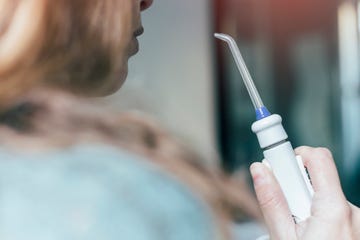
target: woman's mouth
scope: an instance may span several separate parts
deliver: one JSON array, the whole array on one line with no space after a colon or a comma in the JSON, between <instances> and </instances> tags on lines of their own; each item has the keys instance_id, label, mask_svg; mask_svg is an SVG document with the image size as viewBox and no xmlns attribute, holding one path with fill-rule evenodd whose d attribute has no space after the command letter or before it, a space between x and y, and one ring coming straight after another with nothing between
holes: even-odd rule
<instances>
[{"instance_id":1,"label":"woman's mouth","mask_svg":"<svg viewBox=\"0 0 360 240\"><path fill-rule=\"evenodd\" d=\"M139 42L137 38L135 37L134 37L131 42L130 52L130 56L132 56L136 54L139 50Z\"/></svg>"},{"instance_id":2,"label":"woman's mouth","mask_svg":"<svg viewBox=\"0 0 360 240\"><path fill-rule=\"evenodd\" d=\"M135 38L143 34L144 30L145 29L141 26L133 33L135 34L133 34Z\"/></svg>"},{"instance_id":3,"label":"woman's mouth","mask_svg":"<svg viewBox=\"0 0 360 240\"><path fill-rule=\"evenodd\" d=\"M143 34L144 30L144 29L142 26L140 27L135 31L134 30L132 41L131 39L130 55L132 56L136 54L139 50L139 42L137 38L139 36Z\"/></svg>"}]
</instances>

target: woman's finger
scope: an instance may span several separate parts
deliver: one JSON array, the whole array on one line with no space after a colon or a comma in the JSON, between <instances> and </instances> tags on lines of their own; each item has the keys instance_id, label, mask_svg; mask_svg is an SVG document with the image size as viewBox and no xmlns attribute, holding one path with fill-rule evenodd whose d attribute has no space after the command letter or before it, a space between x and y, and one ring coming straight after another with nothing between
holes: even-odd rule
<instances>
[{"instance_id":1,"label":"woman's finger","mask_svg":"<svg viewBox=\"0 0 360 240\"><path fill-rule=\"evenodd\" d=\"M255 191L263 214L265 222L268 228L271 238L280 240L285 239L293 239L295 231L295 225L291 214L284 196L282 192L278 183L272 173L264 164L258 162L252 164L250 168L251 174L253 179Z\"/></svg>"},{"instance_id":2,"label":"woman's finger","mask_svg":"<svg viewBox=\"0 0 360 240\"><path fill-rule=\"evenodd\" d=\"M339 177L337 171L331 152L324 148L301 147L301 148L296 149L296 153L302 156L303 162L307 168L310 176L314 191L314 194L312 206L312 216L322 219L327 222L333 222L337 223L347 220L350 213L350 208L347 202L341 187Z\"/></svg>"},{"instance_id":3,"label":"woman's finger","mask_svg":"<svg viewBox=\"0 0 360 240\"><path fill-rule=\"evenodd\" d=\"M352 224L353 233L355 238L356 239L360 239L360 209L356 206L350 203L349 204L351 210Z\"/></svg>"},{"instance_id":4,"label":"woman's finger","mask_svg":"<svg viewBox=\"0 0 360 240\"><path fill-rule=\"evenodd\" d=\"M315 192L321 192L327 195L340 197L343 199L345 199L344 195L342 191L338 174L331 152L325 148L315 148L307 147L303 146L295 149L296 154L301 155L303 162L307 169L309 173L313 187Z\"/></svg>"}]
</instances>

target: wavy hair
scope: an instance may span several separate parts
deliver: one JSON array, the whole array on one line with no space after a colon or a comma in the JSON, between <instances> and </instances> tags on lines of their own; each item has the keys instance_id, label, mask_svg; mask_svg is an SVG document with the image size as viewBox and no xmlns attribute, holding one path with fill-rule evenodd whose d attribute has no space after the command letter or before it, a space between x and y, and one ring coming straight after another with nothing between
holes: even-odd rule
<instances>
[{"instance_id":1,"label":"wavy hair","mask_svg":"<svg viewBox=\"0 0 360 240\"><path fill-rule=\"evenodd\" d=\"M119 24L121 15L113 10L121 8L121 1L111 0L0 0L0 101L2 102L22 94L30 88L40 85L54 86L77 92L86 92L96 90L100 93L105 91L104 82L114 70L113 68L122 64L119 56L124 47L119 39L123 26Z\"/></svg>"}]
</instances>

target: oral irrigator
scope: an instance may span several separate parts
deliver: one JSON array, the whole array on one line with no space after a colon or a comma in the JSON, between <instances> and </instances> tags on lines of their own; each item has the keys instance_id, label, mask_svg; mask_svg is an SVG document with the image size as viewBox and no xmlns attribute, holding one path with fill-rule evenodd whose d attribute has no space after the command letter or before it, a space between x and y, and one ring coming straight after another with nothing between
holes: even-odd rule
<instances>
[{"instance_id":1,"label":"oral irrigator","mask_svg":"<svg viewBox=\"0 0 360 240\"><path fill-rule=\"evenodd\" d=\"M311 214L311 206L313 191L310 180L304 167L300 156L296 156L291 144L288 140L288 136L282 125L282 118L277 114L271 114L264 105L255 86L252 78L246 66L237 44L231 36L225 34L215 33L215 37L227 43L231 51L237 66L240 72L255 109L256 117L256 121L252 124L251 129L257 136L259 144L263 151L264 158L263 163L271 169L281 188L287 201L290 210L296 223L306 220Z\"/></svg>"}]
</instances>

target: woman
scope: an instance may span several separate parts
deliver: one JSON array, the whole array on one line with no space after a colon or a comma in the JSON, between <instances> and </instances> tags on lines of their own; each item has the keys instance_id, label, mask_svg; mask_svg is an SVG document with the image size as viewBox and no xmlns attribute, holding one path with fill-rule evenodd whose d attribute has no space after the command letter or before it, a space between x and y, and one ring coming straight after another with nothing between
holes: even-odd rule
<instances>
[{"instance_id":1,"label":"woman","mask_svg":"<svg viewBox=\"0 0 360 240\"><path fill-rule=\"evenodd\" d=\"M229 239L227 224L239 213L245 212L253 217L261 218L251 197L238 190L237 182L219 173L208 170L196 163L197 157L179 144L151 121L131 115L119 115L75 96L100 96L109 94L117 90L126 79L128 58L136 53L139 49L137 38L143 31L140 12L151 6L152 0L30 0L24 1L0 0L0 97L1 101L0 122L1 145L0 158L0 199L0 226L0 239L135 239Z\"/></svg>"},{"instance_id":2,"label":"woman","mask_svg":"<svg viewBox=\"0 0 360 240\"><path fill-rule=\"evenodd\" d=\"M0 153L0 239L124 239L139 240L162 239L220 239L221 235L212 219L212 213L203 201L165 171L141 157L120 149L114 142L114 115L100 108L92 108L71 95L98 96L106 95L118 90L127 76L127 60L138 51L137 37L143 32L140 13L152 5L152 0L0 0L0 95L1 103L0 126L2 147Z\"/></svg>"}]
</instances>

